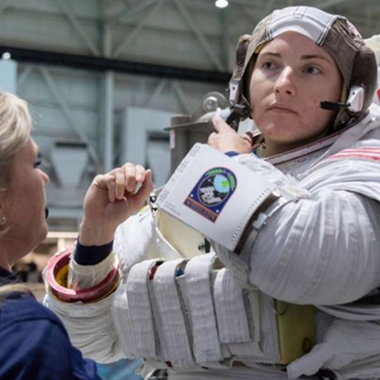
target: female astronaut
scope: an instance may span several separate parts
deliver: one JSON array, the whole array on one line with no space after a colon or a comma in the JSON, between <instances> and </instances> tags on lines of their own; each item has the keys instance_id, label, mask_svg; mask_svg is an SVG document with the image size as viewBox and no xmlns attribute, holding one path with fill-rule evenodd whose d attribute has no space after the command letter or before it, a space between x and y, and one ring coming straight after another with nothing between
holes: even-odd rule
<instances>
[{"instance_id":1,"label":"female astronaut","mask_svg":"<svg viewBox=\"0 0 380 380\"><path fill-rule=\"evenodd\" d=\"M241 137L220 118L214 118L215 132L209 137L209 145L233 157L229 158L251 169L252 175L275 184L280 195L263 213L267 213L266 223L250 233L239 254L211 241L211 251L179 223L166 220L153 206L130 217L118 227L113 245L115 255L110 253L111 232L104 241L97 239L102 228L115 229L113 221L93 222L102 218L94 209L86 209L77 249L70 262L71 282L79 289L92 288L105 279L118 260L122 279L116 291L105 297L101 294L89 303L62 302L57 293L49 292L46 303L61 317L74 343L89 357L101 362L109 362L124 357L144 358L142 374L151 378L188 379L270 379L337 377L341 379L380 377L380 327L375 321L380 319L380 310L375 300L380 283L380 119L369 109L376 87L377 67L375 55L352 25L344 18L310 7L297 6L275 11L258 24L251 35L242 37L238 45L237 63L230 83L230 103L235 118L251 117L261 134ZM149 187L150 172L131 164L118 180L129 200L129 216L144 204L134 194L136 183L144 182L144 188ZM298 355L285 359L283 351L295 345L301 330L305 332L302 349ZM294 304L301 308L292 315L289 310ZM283 194L293 195L282 202ZM314 338L308 335L315 328ZM282 316L289 316L285 324Z\"/></svg>"}]
</instances>

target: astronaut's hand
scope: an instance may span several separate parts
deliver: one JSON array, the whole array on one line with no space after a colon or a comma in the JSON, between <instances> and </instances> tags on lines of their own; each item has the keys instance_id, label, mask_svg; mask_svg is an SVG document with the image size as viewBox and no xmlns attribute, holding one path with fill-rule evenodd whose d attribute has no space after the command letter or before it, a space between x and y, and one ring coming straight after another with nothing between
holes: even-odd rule
<instances>
[{"instance_id":1,"label":"astronaut's hand","mask_svg":"<svg viewBox=\"0 0 380 380\"><path fill-rule=\"evenodd\" d=\"M153 189L152 176L152 172L143 168L142 166L130 163L126 163L122 167L113 169L109 173L101 175L97 175L94 179L88 190L84 200L84 213L80 231L80 240L81 244L86 246L106 244L113 240L114 235L116 228L130 216L136 213L144 204Z\"/></svg>"},{"instance_id":2,"label":"astronaut's hand","mask_svg":"<svg viewBox=\"0 0 380 380\"><path fill-rule=\"evenodd\" d=\"M208 145L224 153L225 152L232 151L240 153L251 153L252 149L251 142L252 144L252 137L249 135L239 136L237 132L226 123L222 118L218 116L214 116L212 120L216 132L211 133L208 139Z\"/></svg>"}]
</instances>

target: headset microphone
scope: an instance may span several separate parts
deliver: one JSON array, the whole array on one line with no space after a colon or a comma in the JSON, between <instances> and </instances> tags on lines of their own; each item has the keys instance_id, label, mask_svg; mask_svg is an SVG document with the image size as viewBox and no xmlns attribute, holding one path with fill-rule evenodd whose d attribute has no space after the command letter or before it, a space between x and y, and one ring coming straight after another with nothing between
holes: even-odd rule
<instances>
[{"instance_id":1,"label":"headset microphone","mask_svg":"<svg viewBox=\"0 0 380 380\"><path fill-rule=\"evenodd\" d=\"M321 101L320 103L320 107L325 110L335 111L339 111L342 108L347 108L351 105L348 103L331 102L327 101Z\"/></svg>"},{"instance_id":2,"label":"headset microphone","mask_svg":"<svg viewBox=\"0 0 380 380\"><path fill-rule=\"evenodd\" d=\"M333 111L338 111L342 108L346 108L350 111L356 113L362 111L364 103L364 91L363 87L359 86L354 86L350 91L348 98L346 103L335 102L323 101L320 102L320 107L323 109Z\"/></svg>"}]
</instances>

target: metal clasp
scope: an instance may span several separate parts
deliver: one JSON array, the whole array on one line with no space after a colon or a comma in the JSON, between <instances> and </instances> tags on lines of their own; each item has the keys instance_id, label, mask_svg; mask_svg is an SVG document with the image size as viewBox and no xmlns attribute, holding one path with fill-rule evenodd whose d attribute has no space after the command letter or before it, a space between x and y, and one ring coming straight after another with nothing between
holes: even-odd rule
<instances>
[{"instance_id":1,"label":"metal clasp","mask_svg":"<svg viewBox=\"0 0 380 380\"><path fill-rule=\"evenodd\" d=\"M149 200L149 205L150 209L154 216L156 214L158 207L156 203L157 197L156 193L154 191L150 193Z\"/></svg>"},{"instance_id":2,"label":"metal clasp","mask_svg":"<svg viewBox=\"0 0 380 380\"><path fill-rule=\"evenodd\" d=\"M167 370L163 369L156 369L158 370L154 370L148 377L147 380L166 380L168 379L168 375Z\"/></svg>"}]
</instances>

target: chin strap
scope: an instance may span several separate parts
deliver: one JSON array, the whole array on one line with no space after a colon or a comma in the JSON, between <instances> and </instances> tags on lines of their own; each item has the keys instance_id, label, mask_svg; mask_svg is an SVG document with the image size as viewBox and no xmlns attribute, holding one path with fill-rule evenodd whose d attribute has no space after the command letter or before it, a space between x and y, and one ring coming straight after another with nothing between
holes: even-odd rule
<instances>
[{"instance_id":1,"label":"chin strap","mask_svg":"<svg viewBox=\"0 0 380 380\"><path fill-rule=\"evenodd\" d=\"M244 105L240 104L236 104L232 107L231 108L231 112L227 118L226 123L232 127L235 131L238 131L239 124L242 117L246 115L246 111L247 107Z\"/></svg>"},{"instance_id":2,"label":"chin strap","mask_svg":"<svg viewBox=\"0 0 380 380\"><path fill-rule=\"evenodd\" d=\"M250 40L250 35L244 35L239 38L236 50L236 62L233 74L229 83L228 91L229 95L229 101L231 112L226 121L233 129L237 130L241 118L249 116L250 107L248 101L244 97L242 93L243 79L245 68L245 63L246 55L248 47Z\"/></svg>"}]
</instances>

